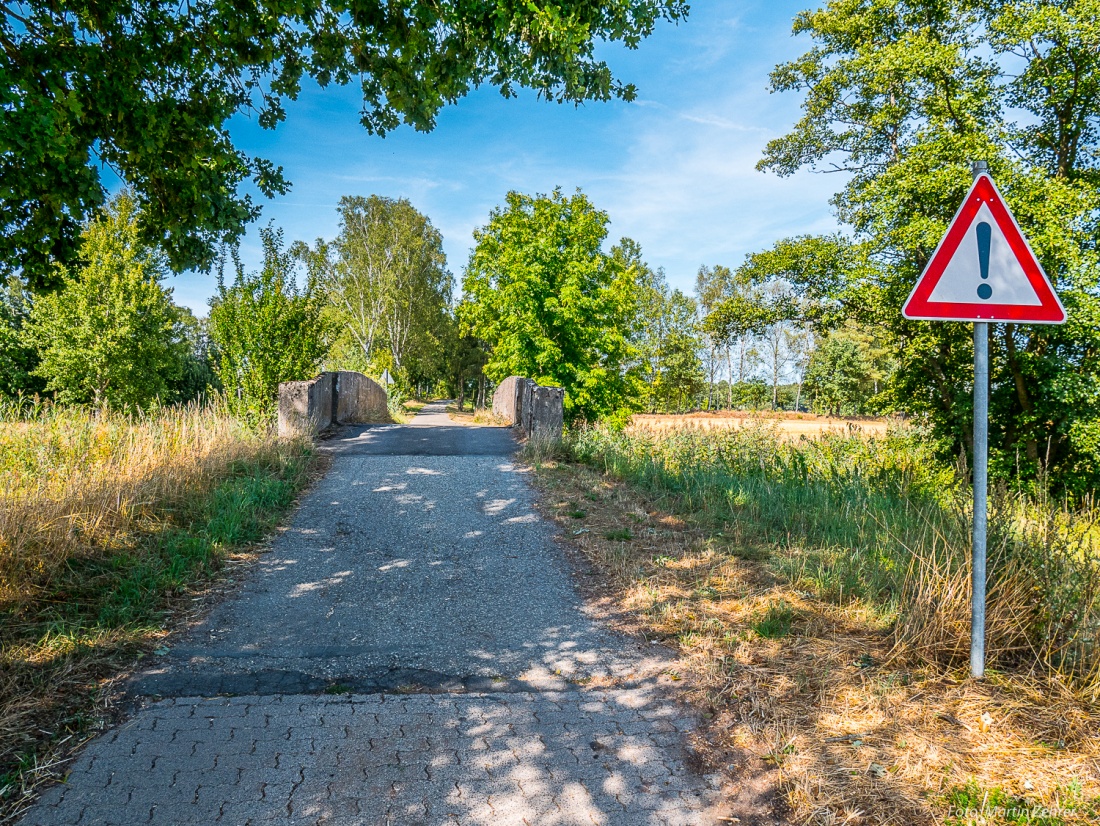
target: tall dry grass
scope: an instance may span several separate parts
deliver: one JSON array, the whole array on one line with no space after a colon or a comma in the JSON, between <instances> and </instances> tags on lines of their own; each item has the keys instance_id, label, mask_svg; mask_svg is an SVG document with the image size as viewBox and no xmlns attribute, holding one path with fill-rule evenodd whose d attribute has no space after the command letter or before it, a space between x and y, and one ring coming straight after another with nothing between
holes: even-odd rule
<instances>
[{"instance_id":1,"label":"tall dry grass","mask_svg":"<svg viewBox=\"0 0 1100 826\"><path fill-rule=\"evenodd\" d=\"M140 417L102 411L92 414L77 408L7 405L0 408L0 610L15 611L46 594L55 575L76 558L100 555L123 548L140 534L162 530L166 524L186 524L207 492L248 463L280 464L286 457L271 435L249 429L216 403L169 409Z\"/></svg>"},{"instance_id":2,"label":"tall dry grass","mask_svg":"<svg viewBox=\"0 0 1100 826\"><path fill-rule=\"evenodd\" d=\"M989 624L991 663L984 681L969 680L969 492L956 470L938 463L919 432L892 432L877 440L833 434L813 441L792 442L764 423L747 433L655 435L596 430L572 434L558 455L530 451L552 515L602 573L617 618L677 648L685 693L705 715L693 745L710 766L730 776L729 813L744 822L934 826L1083 826L1100 822L1100 709L1096 688L1096 508L996 490L991 518Z\"/></svg>"},{"instance_id":3,"label":"tall dry grass","mask_svg":"<svg viewBox=\"0 0 1100 826\"><path fill-rule=\"evenodd\" d=\"M860 600L895 631L898 655L956 664L969 656L971 492L956 470L937 461L930 443L916 428L893 430L882 436L824 434L818 439L787 440L773 424L754 427L720 432L627 433L595 428L575 433L566 445L572 457L653 492L676 499L679 506L708 518L734 546L780 548L771 564L789 580L836 604ZM1090 501L1073 507L1046 494L1030 495L997 487L991 496L987 651L994 667L1058 672L1095 698L1100 698L1100 513Z\"/></svg>"},{"instance_id":4,"label":"tall dry grass","mask_svg":"<svg viewBox=\"0 0 1100 826\"><path fill-rule=\"evenodd\" d=\"M243 425L218 401L135 416L31 404L0 405L0 823L17 814L33 797L35 784L64 770L65 752L89 734L106 707L111 681L168 633L180 609L192 610L194 588L202 588L229 557L244 565L240 552L263 537L308 478L309 443L282 441Z\"/></svg>"}]
</instances>

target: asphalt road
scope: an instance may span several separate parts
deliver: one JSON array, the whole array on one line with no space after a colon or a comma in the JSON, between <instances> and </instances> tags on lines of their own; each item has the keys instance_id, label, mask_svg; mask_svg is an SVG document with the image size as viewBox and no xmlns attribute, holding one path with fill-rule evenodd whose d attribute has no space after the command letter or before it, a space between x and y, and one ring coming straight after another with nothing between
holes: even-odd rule
<instances>
[{"instance_id":1,"label":"asphalt road","mask_svg":"<svg viewBox=\"0 0 1100 826\"><path fill-rule=\"evenodd\" d=\"M707 824L715 822L719 782L688 770L683 737L694 725L690 715L670 700L659 676L666 664L659 653L612 633L586 613L552 524L541 518L508 429L455 426L438 405L428 405L411 426L350 427L324 445L334 463L238 590L129 685L139 707L128 722L89 745L75 764L68 782L47 792L23 824L146 823L475 824ZM586 689L591 677L604 677L609 689Z\"/></svg>"}]
</instances>

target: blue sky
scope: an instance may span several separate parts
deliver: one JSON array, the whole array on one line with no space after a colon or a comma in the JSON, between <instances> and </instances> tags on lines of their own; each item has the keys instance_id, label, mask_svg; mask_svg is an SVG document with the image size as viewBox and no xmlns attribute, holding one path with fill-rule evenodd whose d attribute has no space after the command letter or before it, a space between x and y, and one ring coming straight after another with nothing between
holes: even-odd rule
<instances>
[{"instance_id":1,"label":"blue sky","mask_svg":"<svg viewBox=\"0 0 1100 826\"><path fill-rule=\"evenodd\" d=\"M337 231L336 203L342 195L406 197L441 230L450 268L460 280L472 242L471 234L512 189L530 194L579 188L610 217L609 244L627 235L640 243L647 263L664 268L671 285L690 291L701 264L737 266L745 256L787 236L836 228L827 200L844 182L835 176L804 172L784 179L754 170L766 141L787 131L799 115L797 94L768 94L768 74L775 64L805 52L810 41L790 35L792 17L811 3L696 0L686 23L662 26L634 52L611 45L600 52L618 77L639 87L636 102L589 103L579 108L540 101L530 92L508 101L492 88L478 90L440 113L435 131L425 135L405 126L383 138L368 135L358 122L358 89L306 89L275 132L265 131L243 117L230 126L239 147L281 165L294 188L285 196L264 202L262 224L273 219L291 241L334 237ZM170 278L177 301L205 314L214 276L189 273ZM241 248L246 268L255 268L259 260L258 237L253 228Z\"/></svg>"}]
</instances>

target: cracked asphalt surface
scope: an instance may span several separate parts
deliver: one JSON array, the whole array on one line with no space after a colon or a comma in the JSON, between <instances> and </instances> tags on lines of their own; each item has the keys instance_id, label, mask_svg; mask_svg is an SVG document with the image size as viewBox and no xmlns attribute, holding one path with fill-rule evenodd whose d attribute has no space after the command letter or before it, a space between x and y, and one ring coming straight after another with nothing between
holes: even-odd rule
<instances>
[{"instance_id":1,"label":"cracked asphalt surface","mask_svg":"<svg viewBox=\"0 0 1100 826\"><path fill-rule=\"evenodd\" d=\"M628 826L717 823L720 780L690 770L685 737L695 723L662 686L663 655L609 631L584 612L553 525L540 518L507 429L455 426L440 404L427 406L411 425L348 427L326 444L334 463L237 592L128 687L140 706L129 720L86 746L65 782L49 789L21 822L24 826L161 823L420 825L465 824L622 824Z\"/></svg>"}]
</instances>

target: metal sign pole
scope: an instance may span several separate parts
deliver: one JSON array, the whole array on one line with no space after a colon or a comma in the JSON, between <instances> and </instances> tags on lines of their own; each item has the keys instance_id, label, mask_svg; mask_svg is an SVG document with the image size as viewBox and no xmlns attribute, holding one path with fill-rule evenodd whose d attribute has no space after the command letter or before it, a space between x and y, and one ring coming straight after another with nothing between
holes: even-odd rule
<instances>
[{"instance_id":1,"label":"metal sign pole","mask_svg":"<svg viewBox=\"0 0 1100 826\"><path fill-rule=\"evenodd\" d=\"M905 319L974 323L973 488L971 675L981 679L985 669L985 638L987 535L989 392L989 340L991 323L1063 324L1067 314L1045 272L989 175L986 162L973 163L974 183L903 305L902 314Z\"/></svg>"},{"instance_id":2,"label":"metal sign pole","mask_svg":"<svg viewBox=\"0 0 1100 826\"><path fill-rule=\"evenodd\" d=\"M973 416L973 524L972 579L971 664L971 675L976 679L984 675L985 653L986 562L988 461L989 346L988 322L974 322L974 363L975 371Z\"/></svg>"},{"instance_id":3,"label":"metal sign pole","mask_svg":"<svg viewBox=\"0 0 1100 826\"><path fill-rule=\"evenodd\" d=\"M974 348L973 459L973 521L972 568L971 674L975 679L984 676L985 656L986 562L987 530L989 366L989 322L975 321L973 334ZM986 162L975 162L971 168L975 178L988 170Z\"/></svg>"}]
</instances>

